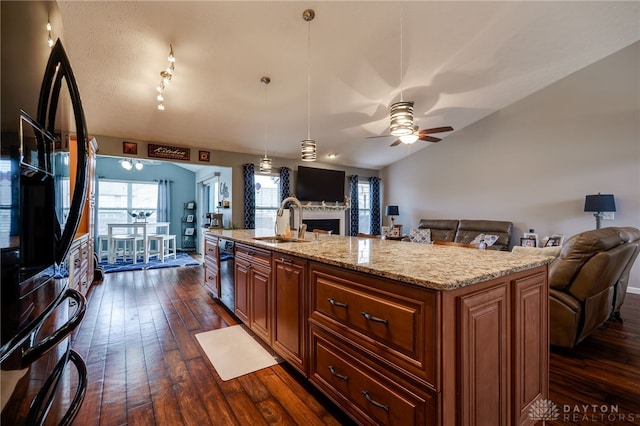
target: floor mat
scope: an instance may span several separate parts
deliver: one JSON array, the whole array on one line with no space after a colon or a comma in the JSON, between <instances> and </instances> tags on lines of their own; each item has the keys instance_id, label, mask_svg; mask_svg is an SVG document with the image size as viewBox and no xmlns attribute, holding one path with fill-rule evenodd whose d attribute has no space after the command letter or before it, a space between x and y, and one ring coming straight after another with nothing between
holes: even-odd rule
<instances>
[{"instance_id":1,"label":"floor mat","mask_svg":"<svg viewBox=\"0 0 640 426\"><path fill-rule=\"evenodd\" d=\"M241 324L194 335L222 380L225 381L275 365L282 360L267 350L257 341L257 337L251 336Z\"/></svg>"},{"instance_id":2,"label":"floor mat","mask_svg":"<svg viewBox=\"0 0 640 426\"><path fill-rule=\"evenodd\" d=\"M165 258L164 262L154 258L147 263L142 263L142 259L141 257L135 265L130 258L125 261L117 260L115 264L110 264L105 261L98 264L102 268L104 273L118 272L150 269L169 268L173 267L194 266L202 264L196 261L186 253L177 253L175 260L173 257Z\"/></svg>"}]
</instances>

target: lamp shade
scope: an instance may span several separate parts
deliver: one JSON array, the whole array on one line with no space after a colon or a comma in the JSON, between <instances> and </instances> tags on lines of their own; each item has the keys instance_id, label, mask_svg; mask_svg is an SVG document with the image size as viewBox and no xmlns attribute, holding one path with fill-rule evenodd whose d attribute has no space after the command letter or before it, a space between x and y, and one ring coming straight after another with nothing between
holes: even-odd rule
<instances>
[{"instance_id":1,"label":"lamp shade","mask_svg":"<svg viewBox=\"0 0 640 426\"><path fill-rule=\"evenodd\" d=\"M584 212L615 212L616 210L614 198L614 194L597 194L595 195L587 195L585 199Z\"/></svg>"},{"instance_id":2,"label":"lamp shade","mask_svg":"<svg viewBox=\"0 0 640 426\"><path fill-rule=\"evenodd\" d=\"M386 208L385 215L388 216L398 216L399 214L399 210L397 205L387 205Z\"/></svg>"}]
</instances>

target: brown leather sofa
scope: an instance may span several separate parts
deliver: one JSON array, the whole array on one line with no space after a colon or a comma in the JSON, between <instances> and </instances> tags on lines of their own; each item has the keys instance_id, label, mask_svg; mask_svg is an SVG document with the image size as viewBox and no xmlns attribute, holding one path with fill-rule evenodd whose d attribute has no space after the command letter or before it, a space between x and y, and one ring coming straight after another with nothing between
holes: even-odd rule
<instances>
[{"instance_id":1,"label":"brown leather sofa","mask_svg":"<svg viewBox=\"0 0 640 426\"><path fill-rule=\"evenodd\" d=\"M474 240L479 234L497 235L499 238L493 245L487 248L494 250L509 250L513 226L512 222L488 220L462 220L440 219L421 219L418 225L418 229L430 229L432 242L436 240L467 244Z\"/></svg>"},{"instance_id":2,"label":"brown leather sofa","mask_svg":"<svg viewBox=\"0 0 640 426\"><path fill-rule=\"evenodd\" d=\"M630 271L640 249L640 230L629 227L609 227L585 232L573 236L566 241L558 257L549 265L550 307L550 340L552 345L571 348L580 342L614 314L618 312L626 293Z\"/></svg>"}]
</instances>

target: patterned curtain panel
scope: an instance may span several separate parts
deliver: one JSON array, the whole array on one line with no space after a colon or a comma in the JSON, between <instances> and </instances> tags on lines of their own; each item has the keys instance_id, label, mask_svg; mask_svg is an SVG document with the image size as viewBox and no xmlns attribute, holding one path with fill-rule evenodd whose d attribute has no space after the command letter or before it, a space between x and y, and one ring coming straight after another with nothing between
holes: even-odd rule
<instances>
[{"instance_id":1,"label":"patterned curtain panel","mask_svg":"<svg viewBox=\"0 0 640 426\"><path fill-rule=\"evenodd\" d=\"M157 209L156 214L156 222L171 222L171 214L170 208L171 204L170 187L170 180L159 180L158 185Z\"/></svg>"},{"instance_id":2,"label":"patterned curtain panel","mask_svg":"<svg viewBox=\"0 0 640 426\"><path fill-rule=\"evenodd\" d=\"M370 193L370 235L381 235L381 220L380 189L380 178L376 177L369 177Z\"/></svg>"},{"instance_id":3,"label":"patterned curtain panel","mask_svg":"<svg viewBox=\"0 0 640 426\"><path fill-rule=\"evenodd\" d=\"M254 164L249 163L243 165L244 193L244 229L255 229L255 178L254 180L255 172Z\"/></svg>"},{"instance_id":4,"label":"patterned curtain panel","mask_svg":"<svg viewBox=\"0 0 640 426\"><path fill-rule=\"evenodd\" d=\"M291 195L290 182L290 177L291 169L287 167L282 167L280 170L280 202Z\"/></svg>"},{"instance_id":5,"label":"patterned curtain panel","mask_svg":"<svg viewBox=\"0 0 640 426\"><path fill-rule=\"evenodd\" d=\"M349 235L353 236L357 236L359 229L359 214L358 191L358 175L350 175L349 178L350 206L350 226Z\"/></svg>"}]
</instances>

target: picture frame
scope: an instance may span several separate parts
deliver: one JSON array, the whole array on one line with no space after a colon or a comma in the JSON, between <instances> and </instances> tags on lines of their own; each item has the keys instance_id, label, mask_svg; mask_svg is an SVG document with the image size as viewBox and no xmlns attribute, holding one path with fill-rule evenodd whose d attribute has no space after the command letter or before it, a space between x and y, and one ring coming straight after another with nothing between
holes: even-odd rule
<instances>
[{"instance_id":1,"label":"picture frame","mask_svg":"<svg viewBox=\"0 0 640 426\"><path fill-rule=\"evenodd\" d=\"M537 247L536 240L535 238L527 238L524 237L520 238L520 245L526 247Z\"/></svg>"},{"instance_id":2,"label":"picture frame","mask_svg":"<svg viewBox=\"0 0 640 426\"><path fill-rule=\"evenodd\" d=\"M199 161L206 162L210 162L210 152L208 151L199 151Z\"/></svg>"},{"instance_id":3,"label":"picture frame","mask_svg":"<svg viewBox=\"0 0 640 426\"><path fill-rule=\"evenodd\" d=\"M193 210L195 207L195 203L193 202L190 202L186 203L186 209L191 210Z\"/></svg>"},{"instance_id":4,"label":"picture frame","mask_svg":"<svg viewBox=\"0 0 640 426\"><path fill-rule=\"evenodd\" d=\"M381 235L386 237L387 236L389 235L390 226L382 226L381 229Z\"/></svg>"},{"instance_id":5,"label":"picture frame","mask_svg":"<svg viewBox=\"0 0 640 426\"><path fill-rule=\"evenodd\" d=\"M535 240L535 244L533 247L540 247L538 235L537 233L526 232L524 233L523 234L523 238L533 239Z\"/></svg>"},{"instance_id":6,"label":"picture frame","mask_svg":"<svg viewBox=\"0 0 640 426\"><path fill-rule=\"evenodd\" d=\"M137 147L137 143L133 142L131 142L123 141L123 153L137 155L138 153Z\"/></svg>"},{"instance_id":7,"label":"picture frame","mask_svg":"<svg viewBox=\"0 0 640 426\"><path fill-rule=\"evenodd\" d=\"M188 236L193 236L195 232L195 228L185 228L185 235Z\"/></svg>"},{"instance_id":8,"label":"picture frame","mask_svg":"<svg viewBox=\"0 0 640 426\"><path fill-rule=\"evenodd\" d=\"M545 247L552 247L561 246L561 237L559 236L551 236L546 242Z\"/></svg>"},{"instance_id":9,"label":"picture frame","mask_svg":"<svg viewBox=\"0 0 640 426\"><path fill-rule=\"evenodd\" d=\"M190 214L186 216L186 222L189 222L190 223L194 221L194 215L192 214Z\"/></svg>"},{"instance_id":10,"label":"picture frame","mask_svg":"<svg viewBox=\"0 0 640 426\"><path fill-rule=\"evenodd\" d=\"M397 227L394 227L390 229L389 230L388 236L395 237L399 237L401 232L401 229Z\"/></svg>"}]
</instances>

